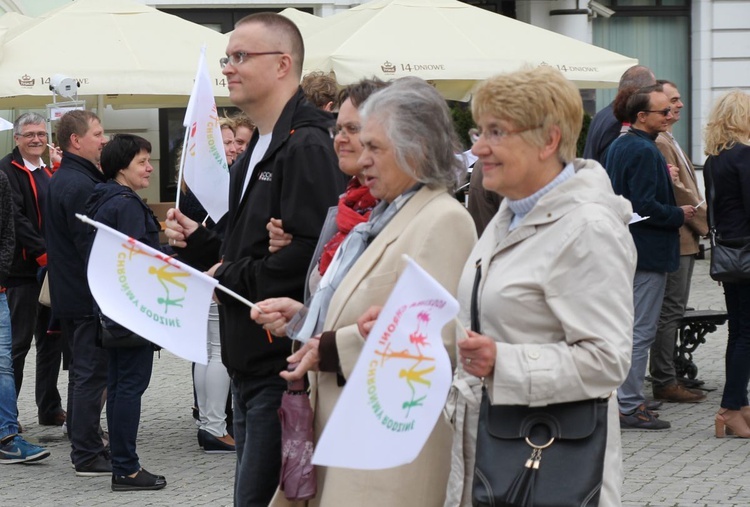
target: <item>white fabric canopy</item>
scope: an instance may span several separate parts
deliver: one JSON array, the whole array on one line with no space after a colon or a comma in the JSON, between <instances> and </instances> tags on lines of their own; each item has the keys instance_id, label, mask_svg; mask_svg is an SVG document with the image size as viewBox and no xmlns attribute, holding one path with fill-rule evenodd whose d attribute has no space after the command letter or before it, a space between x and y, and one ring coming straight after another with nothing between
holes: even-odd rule
<instances>
[{"instance_id":1,"label":"white fabric canopy","mask_svg":"<svg viewBox=\"0 0 750 507\"><path fill-rule=\"evenodd\" d=\"M129 0L78 0L7 30L2 39L0 66L0 108L24 108L41 107L52 102L52 94L49 87L51 77L59 73L80 81L79 98L87 99L87 107L93 107L99 97L114 107L161 107L186 105L192 88L201 47L205 44L214 93L219 103L228 104L228 92L218 61L225 53L228 37L213 30Z\"/></svg>"},{"instance_id":2,"label":"white fabric canopy","mask_svg":"<svg viewBox=\"0 0 750 507\"><path fill-rule=\"evenodd\" d=\"M334 71L339 84L350 84L366 77L375 76L385 80L413 75L433 82L446 98L467 101L471 88L478 82L499 73L516 70L525 65L537 66L548 65L557 68L581 88L600 88L615 87L624 71L639 62L634 59L546 30L454 0L375 0L323 19L320 25L311 29L305 38L306 54L303 72Z\"/></svg>"}]
</instances>

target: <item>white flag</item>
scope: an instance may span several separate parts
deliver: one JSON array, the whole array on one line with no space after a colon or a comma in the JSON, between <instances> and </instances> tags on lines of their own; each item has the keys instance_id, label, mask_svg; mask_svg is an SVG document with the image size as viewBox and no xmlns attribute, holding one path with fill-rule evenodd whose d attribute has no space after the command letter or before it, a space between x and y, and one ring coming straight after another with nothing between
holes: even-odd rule
<instances>
[{"instance_id":1,"label":"white flag","mask_svg":"<svg viewBox=\"0 0 750 507\"><path fill-rule=\"evenodd\" d=\"M202 364L207 364L207 330L209 306L217 280L105 225L77 214L80 219L98 228L90 254L87 271L88 282L92 294L104 315L137 334L187 360Z\"/></svg>"},{"instance_id":2,"label":"white flag","mask_svg":"<svg viewBox=\"0 0 750 507\"><path fill-rule=\"evenodd\" d=\"M228 210L229 172L224 149L218 115L211 84L211 80L205 61L205 46L201 51L198 69L183 125L187 128L183 172L183 179L214 221L218 221Z\"/></svg>"},{"instance_id":3,"label":"white flag","mask_svg":"<svg viewBox=\"0 0 750 507\"><path fill-rule=\"evenodd\" d=\"M445 324L458 315L459 305L455 298L426 272L410 259L370 333L352 374L347 382L317 445L312 461L315 465L374 470L395 467L412 462L419 454L442 413L452 379L452 370L449 357L442 340L441 332Z\"/></svg>"},{"instance_id":4,"label":"white flag","mask_svg":"<svg viewBox=\"0 0 750 507\"><path fill-rule=\"evenodd\" d=\"M8 121L3 118L0 118L0 131L3 131L13 129L13 123L12 123Z\"/></svg>"}]
</instances>

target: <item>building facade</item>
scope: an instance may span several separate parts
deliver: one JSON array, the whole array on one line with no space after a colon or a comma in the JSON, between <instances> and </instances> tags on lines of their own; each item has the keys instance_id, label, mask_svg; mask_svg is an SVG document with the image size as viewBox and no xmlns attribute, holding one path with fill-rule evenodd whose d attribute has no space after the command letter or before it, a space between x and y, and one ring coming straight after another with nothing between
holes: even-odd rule
<instances>
[{"instance_id":1,"label":"building facade","mask_svg":"<svg viewBox=\"0 0 750 507\"><path fill-rule=\"evenodd\" d=\"M686 103L682 121L674 129L681 146L687 147L694 163L704 162L702 132L709 111L716 97L727 90L738 88L750 92L750 0L553 0L468 0L471 4L635 58L653 69L657 77L674 81L680 88ZM358 0L313 1L271 0L252 2L245 0L134 0L212 28L223 33L230 31L237 20L250 13L265 10L280 10L291 6L324 17L360 4ZM182 110L135 110L115 111L107 109L102 115L107 132L130 131L149 138L154 146L153 160L162 166L171 166L175 132L181 130ZM0 0L0 13L12 11L31 16L37 16L72 0ZM149 189L144 195L151 201L173 201L174 184L168 171L161 170L161 185ZM615 94L615 90L583 91L587 110L592 113L609 103ZM7 135L0 144L6 153L11 145ZM0 113L11 121L20 110Z\"/></svg>"}]
</instances>

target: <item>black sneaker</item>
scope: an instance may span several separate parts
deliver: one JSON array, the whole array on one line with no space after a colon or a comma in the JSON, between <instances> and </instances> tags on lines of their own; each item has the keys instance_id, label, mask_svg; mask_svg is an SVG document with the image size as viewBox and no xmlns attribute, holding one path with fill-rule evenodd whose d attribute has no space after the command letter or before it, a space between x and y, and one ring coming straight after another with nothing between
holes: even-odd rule
<instances>
[{"instance_id":1,"label":"black sneaker","mask_svg":"<svg viewBox=\"0 0 750 507\"><path fill-rule=\"evenodd\" d=\"M620 428L623 430L666 430L672 426L669 422L661 420L652 412L646 409L645 404L641 404L632 414L626 414L620 413L619 417L620 423Z\"/></svg>"},{"instance_id":2,"label":"black sneaker","mask_svg":"<svg viewBox=\"0 0 750 507\"><path fill-rule=\"evenodd\" d=\"M163 476L151 474L143 468L133 477L112 475L111 487L112 491L134 491L157 490L164 488L167 483Z\"/></svg>"},{"instance_id":3,"label":"black sneaker","mask_svg":"<svg viewBox=\"0 0 750 507\"><path fill-rule=\"evenodd\" d=\"M83 477L107 476L112 474L111 461L101 454L95 457L94 459L83 465L79 465L75 466L75 470L76 476Z\"/></svg>"}]
</instances>

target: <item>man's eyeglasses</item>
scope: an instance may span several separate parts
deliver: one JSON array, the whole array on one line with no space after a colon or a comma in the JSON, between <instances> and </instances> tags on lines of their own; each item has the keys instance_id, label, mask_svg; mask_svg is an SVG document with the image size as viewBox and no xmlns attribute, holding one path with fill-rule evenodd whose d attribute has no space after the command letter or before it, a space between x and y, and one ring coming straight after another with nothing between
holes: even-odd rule
<instances>
[{"instance_id":1,"label":"man's eyeglasses","mask_svg":"<svg viewBox=\"0 0 750 507\"><path fill-rule=\"evenodd\" d=\"M348 137L354 136L360 133L361 129L361 125L353 123L342 124L338 124L334 127L333 132L334 136L341 134L344 131Z\"/></svg>"},{"instance_id":2,"label":"man's eyeglasses","mask_svg":"<svg viewBox=\"0 0 750 507\"><path fill-rule=\"evenodd\" d=\"M28 140L31 140L37 137L41 139L46 139L47 137L47 133L45 132L26 132L28 133L18 134L17 135L24 138Z\"/></svg>"},{"instance_id":3,"label":"man's eyeglasses","mask_svg":"<svg viewBox=\"0 0 750 507\"><path fill-rule=\"evenodd\" d=\"M541 125L513 131L505 131L497 127L493 127L483 131L483 129L473 128L468 131L469 139L474 143L478 142L481 137L484 137L487 143L494 146L499 144L503 138L543 127Z\"/></svg>"},{"instance_id":4,"label":"man's eyeglasses","mask_svg":"<svg viewBox=\"0 0 750 507\"><path fill-rule=\"evenodd\" d=\"M657 113L662 115L666 117L667 116L671 113L671 108L666 108L662 110L643 110L643 112L650 113Z\"/></svg>"},{"instance_id":5,"label":"man's eyeglasses","mask_svg":"<svg viewBox=\"0 0 750 507\"><path fill-rule=\"evenodd\" d=\"M219 62L222 69L230 64L235 67L241 64L248 59L252 57L258 56L280 54L278 55L285 54L280 51L258 52L252 52L238 51L220 59Z\"/></svg>"}]
</instances>

